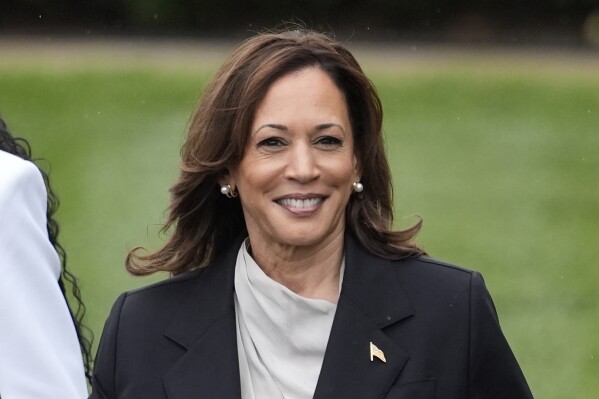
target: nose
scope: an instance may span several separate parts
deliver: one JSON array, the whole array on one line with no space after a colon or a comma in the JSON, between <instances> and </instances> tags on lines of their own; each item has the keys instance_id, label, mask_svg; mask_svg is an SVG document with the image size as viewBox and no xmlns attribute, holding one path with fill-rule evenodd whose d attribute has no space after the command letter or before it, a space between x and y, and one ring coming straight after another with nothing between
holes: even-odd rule
<instances>
[{"instance_id":1,"label":"nose","mask_svg":"<svg viewBox=\"0 0 599 399\"><path fill-rule=\"evenodd\" d=\"M310 145L306 143L299 143L292 146L291 151L288 152L288 158L285 170L285 178L295 180L301 183L306 183L316 179L320 176L320 172L317 162L316 155Z\"/></svg>"}]
</instances>

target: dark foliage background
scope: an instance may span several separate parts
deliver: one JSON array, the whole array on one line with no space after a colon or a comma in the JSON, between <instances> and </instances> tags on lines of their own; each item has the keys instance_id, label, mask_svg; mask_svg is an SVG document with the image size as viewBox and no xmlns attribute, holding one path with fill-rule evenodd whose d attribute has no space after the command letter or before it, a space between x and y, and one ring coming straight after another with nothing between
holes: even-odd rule
<instances>
[{"instance_id":1,"label":"dark foliage background","mask_svg":"<svg viewBox=\"0 0 599 399\"><path fill-rule=\"evenodd\" d=\"M301 21L310 27L379 40L409 39L414 38L471 41L504 41L533 40L542 36L545 40L568 36L571 40L576 41L586 20L594 10L599 10L599 0L355 0L94 0L1 0L0 5L0 32L60 32L120 34L124 33L188 35L208 35L237 37L267 27L272 27L284 21Z\"/></svg>"}]
</instances>

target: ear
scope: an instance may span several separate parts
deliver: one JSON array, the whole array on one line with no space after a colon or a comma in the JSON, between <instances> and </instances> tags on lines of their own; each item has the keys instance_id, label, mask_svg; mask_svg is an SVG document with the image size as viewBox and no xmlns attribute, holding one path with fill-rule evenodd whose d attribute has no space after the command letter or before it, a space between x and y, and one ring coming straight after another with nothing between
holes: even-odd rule
<instances>
[{"instance_id":1,"label":"ear","mask_svg":"<svg viewBox=\"0 0 599 399\"><path fill-rule=\"evenodd\" d=\"M362 173L362 169L360 164L356 156L356 155L353 156L354 174L355 180L353 181L360 181L361 179Z\"/></svg>"},{"instance_id":2,"label":"ear","mask_svg":"<svg viewBox=\"0 0 599 399\"><path fill-rule=\"evenodd\" d=\"M234 175L229 169L227 169L219 176L218 181L218 182L221 187L228 184L229 185L234 189L236 188L235 182Z\"/></svg>"}]
</instances>

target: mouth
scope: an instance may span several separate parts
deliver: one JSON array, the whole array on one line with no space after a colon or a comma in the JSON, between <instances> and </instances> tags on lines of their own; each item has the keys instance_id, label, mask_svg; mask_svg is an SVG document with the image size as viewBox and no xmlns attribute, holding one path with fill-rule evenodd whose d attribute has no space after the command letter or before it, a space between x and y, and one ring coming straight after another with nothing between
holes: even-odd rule
<instances>
[{"instance_id":1,"label":"mouth","mask_svg":"<svg viewBox=\"0 0 599 399\"><path fill-rule=\"evenodd\" d=\"M288 196L274 200L277 204L294 213L310 213L318 209L323 202L325 201L326 197L312 195L308 197L302 196Z\"/></svg>"}]
</instances>

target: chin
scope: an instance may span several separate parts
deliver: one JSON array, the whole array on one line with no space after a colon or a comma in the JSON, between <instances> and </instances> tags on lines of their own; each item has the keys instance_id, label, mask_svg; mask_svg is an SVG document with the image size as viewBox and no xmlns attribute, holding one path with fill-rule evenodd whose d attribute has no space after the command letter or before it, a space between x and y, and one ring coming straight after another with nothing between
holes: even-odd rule
<instances>
[{"instance_id":1,"label":"chin","mask_svg":"<svg viewBox=\"0 0 599 399\"><path fill-rule=\"evenodd\" d=\"M282 232L277 235L279 242L283 244L295 246L313 246L318 245L330 240L336 233L331 231L327 232L318 232L314 229L310 229L306 231L300 231L296 230L294 231Z\"/></svg>"}]
</instances>

